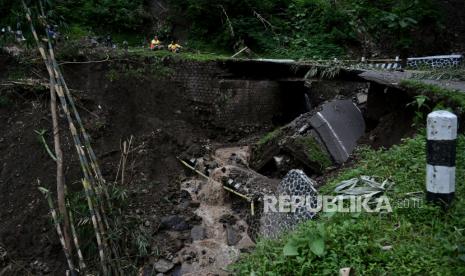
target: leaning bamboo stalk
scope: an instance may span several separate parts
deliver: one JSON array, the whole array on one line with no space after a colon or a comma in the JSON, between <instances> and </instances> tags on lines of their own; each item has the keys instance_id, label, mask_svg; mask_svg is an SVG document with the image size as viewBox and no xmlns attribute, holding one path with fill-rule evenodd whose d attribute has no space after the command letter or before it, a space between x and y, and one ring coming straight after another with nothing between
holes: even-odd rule
<instances>
[{"instance_id":1,"label":"leaning bamboo stalk","mask_svg":"<svg viewBox=\"0 0 465 276\"><path fill-rule=\"evenodd\" d=\"M65 202L65 183L63 167L63 153L61 147L59 132L58 116L57 111L57 105L55 87L55 77L50 74L50 107L52 119L53 133L54 144L54 148L56 159L56 169L57 173L56 178L57 184L57 195L58 209L60 213L64 220L63 225L63 231L64 237L67 247L71 252L71 244L69 224L69 219L67 210ZM49 63L51 63L50 58L49 59Z\"/></svg>"},{"instance_id":2,"label":"leaning bamboo stalk","mask_svg":"<svg viewBox=\"0 0 465 276\"><path fill-rule=\"evenodd\" d=\"M69 216L71 231L73 238L74 245L76 249L78 256L80 271L81 273L85 274L86 269L87 267L85 263L84 259L80 246L77 232L74 225L74 219L71 210L69 210ZM70 205L68 201L68 208L70 208Z\"/></svg>"},{"instance_id":3,"label":"leaning bamboo stalk","mask_svg":"<svg viewBox=\"0 0 465 276\"><path fill-rule=\"evenodd\" d=\"M89 210L91 214L92 223L93 225L96 236L97 244L99 252L100 260L102 268L103 275L108 275L108 273L107 262L103 245L102 240L100 233L96 215L96 213L94 210L94 205L92 201L92 191L91 191L89 182L85 179L82 179L82 182L86 196Z\"/></svg>"},{"instance_id":4,"label":"leaning bamboo stalk","mask_svg":"<svg viewBox=\"0 0 465 276\"><path fill-rule=\"evenodd\" d=\"M65 98L64 100L63 90L60 84L63 78L57 78L58 82L55 82L55 90L59 97L59 98L68 120L73 137L75 143L78 148L78 154L80 158L80 162L85 164L86 159L84 154L82 156L80 149L82 144L79 139L68 109L67 106ZM40 53L43 59L46 66L48 72L50 76L56 76L62 74L55 74L59 72L53 68L54 63L52 58L52 63L49 62L46 52L43 46L40 42L39 38L33 24L30 9L26 5L24 1L22 1L23 6L26 12L26 17L28 21L35 40ZM82 171L86 175L89 170L84 165L85 170ZM53 54L53 49L51 51Z\"/></svg>"},{"instance_id":5,"label":"leaning bamboo stalk","mask_svg":"<svg viewBox=\"0 0 465 276\"><path fill-rule=\"evenodd\" d=\"M102 197L96 196L95 198L97 209L94 208L95 216L102 240L103 248L106 253L109 248L114 256L116 261L115 266L116 264L117 273L122 274L119 263L119 256L118 252L113 244L109 244L106 238L106 229L111 229L105 214L105 210ZM86 172L85 176L89 180L89 188L91 191L95 188L96 195L102 195L102 191L103 189L103 194L107 196L107 202L111 209L111 206L108 193L105 186L103 185L104 181L100 173L96 173L94 177L89 167L89 163L83 148L87 149L88 154L93 153L89 142L83 147L81 146L77 147L78 152L82 161L83 172L84 170ZM68 91L65 83L63 83L64 79L60 72L59 67L55 59L52 50L51 55L54 61L53 68L57 77L59 85L58 92L61 102L66 104L66 100L64 96L64 91ZM70 124L70 128L77 144L81 145L81 141L74 124ZM90 167L96 172L100 172L98 168L98 164L92 160L94 158L90 157ZM70 121L71 117L68 106L64 105L63 108ZM81 122L81 134L84 130L83 136L88 137ZM97 183L97 188L90 184ZM76 110L77 117L80 118ZM68 99L72 98L69 94Z\"/></svg>"},{"instance_id":6,"label":"leaning bamboo stalk","mask_svg":"<svg viewBox=\"0 0 465 276\"><path fill-rule=\"evenodd\" d=\"M47 57L45 50L43 46L40 42L39 38L32 22L31 14L29 9L26 5L24 1L22 1L23 6L26 11L26 16L31 28L32 33L48 71L50 76L50 84L51 106L53 128L55 149L55 155L57 159L57 189L59 209L64 219L64 229L65 241L69 249L71 245L69 237L68 224L69 223L65 205L64 202L64 187L63 162L63 157L60 144L57 112L54 82L55 82L50 65L50 61Z\"/></svg>"},{"instance_id":7,"label":"leaning bamboo stalk","mask_svg":"<svg viewBox=\"0 0 465 276\"><path fill-rule=\"evenodd\" d=\"M67 260L68 266L71 272L71 275L76 275L76 273L74 265L70 254L69 249L66 245L60 225L58 217L53 205L53 203L49 190L46 189L42 187L39 187L39 189L44 195L47 200L50 210L56 229L57 234L58 236ZM40 186L40 181L38 181L38 182Z\"/></svg>"},{"instance_id":8,"label":"leaning bamboo stalk","mask_svg":"<svg viewBox=\"0 0 465 276\"><path fill-rule=\"evenodd\" d=\"M84 174L85 182L87 184L84 188L87 193L87 198L88 202L92 203L92 188L91 183L95 183L99 184L104 183L104 181L98 168L98 164L96 162L96 157L91 148L88 135L84 131L84 135L86 142L86 147L91 159L91 165L90 167L80 139L75 127L64 96L64 89L68 92L69 99L72 101L69 90L64 82L64 79L60 71L57 63L54 57L53 48L51 45L49 37L49 49L52 62L48 62L48 57L41 44L33 25L29 10L23 0L23 2L32 31L42 57L47 67L48 73L56 79L55 86L55 90L59 97L63 109L67 117L69 125L79 158L82 170ZM107 243L103 237L105 234L105 227L100 215L98 209L91 208L90 210L92 214L94 227L95 232L99 247L99 253L104 274L108 272L106 265L105 249L102 245L102 238L105 244ZM80 125L84 130L82 123L73 103L73 108L77 115ZM90 169L91 166L94 171L99 181L96 181ZM103 206L101 203L97 203L104 214ZM110 228L106 220L106 216L104 216L106 228ZM118 257L117 252L112 250L117 260ZM96 202L101 202L98 197L94 197ZM106 193L108 199L109 198L108 193ZM101 193L98 189L97 193ZM97 185L101 187L103 185Z\"/></svg>"}]
</instances>

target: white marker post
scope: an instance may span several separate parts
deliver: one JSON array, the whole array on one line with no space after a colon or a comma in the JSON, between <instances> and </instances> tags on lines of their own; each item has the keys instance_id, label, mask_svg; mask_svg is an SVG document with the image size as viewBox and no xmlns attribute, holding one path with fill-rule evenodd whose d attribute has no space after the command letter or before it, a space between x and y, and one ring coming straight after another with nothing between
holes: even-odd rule
<instances>
[{"instance_id":1,"label":"white marker post","mask_svg":"<svg viewBox=\"0 0 465 276\"><path fill-rule=\"evenodd\" d=\"M451 203L454 197L455 189L455 173L456 149L457 127L457 116L450 112L446 111L436 111L429 114L427 118L427 158L426 179L427 201L438 203L447 206Z\"/></svg>"}]
</instances>

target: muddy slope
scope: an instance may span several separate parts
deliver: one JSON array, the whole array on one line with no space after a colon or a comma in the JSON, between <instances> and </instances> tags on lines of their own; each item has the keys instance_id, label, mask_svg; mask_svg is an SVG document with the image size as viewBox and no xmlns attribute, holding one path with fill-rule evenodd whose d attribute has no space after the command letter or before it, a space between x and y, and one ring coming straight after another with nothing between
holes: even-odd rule
<instances>
[{"instance_id":1,"label":"muddy slope","mask_svg":"<svg viewBox=\"0 0 465 276\"><path fill-rule=\"evenodd\" d=\"M175 156L201 156L219 144L226 144L236 140L246 132L250 134L259 129L270 128L269 124L263 123L256 128L238 127L238 131L226 130L210 122L212 115L201 111L202 105L192 100L185 85L175 79L169 67L140 64L129 62L94 64L72 64L63 66L65 77L77 101L78 109L93 140L93 145L102 166L104 176L109 182L115 178L120 152L121 141L134 136L126 182L130 191L129 206L144 223L153 238L150 250L156 250L163 255L172 255L190 240L190 228L199 222L191 207L182 203L184 197L180 189L180 182L186 172ZM55 176L54 163L48 155L34 130L47 130L46 141L52 145L47 88L15 87L1 92L8 98L8 104L0 106L0 246L7 250L7 259L0 262L0 268L11 264L10 271L22 275L27 272L32 274L48 272L54 275L62 275L66 267L61 248L49 218L47 207L37 188L38 178L42 185L54 191ZM71 190L80 190L81 175L78 161L65 119L62 115L60 122L65 164L66 181ZM166 218L177 214L187 225L173 236L167 232ZM5 68L13 68L18 65L5 57L1 58L0 80L8 77Z\"/></svg>"}]
</instances>

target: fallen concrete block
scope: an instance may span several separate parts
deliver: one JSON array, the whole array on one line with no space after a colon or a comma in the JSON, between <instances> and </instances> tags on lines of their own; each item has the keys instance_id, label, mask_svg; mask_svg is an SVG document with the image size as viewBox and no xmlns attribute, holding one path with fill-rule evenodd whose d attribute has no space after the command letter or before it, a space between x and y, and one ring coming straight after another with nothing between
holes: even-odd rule
<instances>
[{"instance_id":1,"label":"fallen concrete block","mask_svg":"<svg viewBox=\"0 0 465 276\"><path fill-rule=\"evenodd\" d=\"M256 144L252 148L251 160L250 164L252 168L259 171L271 162L276 163L275 156L282 156L286 162L281 162L282 166L275 166L281 173L281 167L285 169L282 173L287 173L289 169L306 167L315 173L322 173L324 169L333 165L331 158L324 144L317 133L311 129L310 120L313 113L309 112L301 115L292 122L281 128L267 134Z\"/></svg>"},{"instance_id":2,"label":"fallen concrete block","mask_svg":"<svg viewBox=\"0 0 465 276\"><path fill-rule=\"evenodd\" d=\"M351 100L336 100L323 104L321 107L310 119L310 125L314 128L321 138L326 147L336 163L342 163L346 161L356 146L358 139L365 133L365 122L360 110Z\"/></svg>"},{"instance_id":3,"label":"fallen concrete block","mask_svg":"<svg viewBox=\"0 0 465 276\"><path fill-rule=\"evenodd\" d=\"M296 196L301 197L305 197L308 201L293 210L289 212L279 212L279 207L277 206L277 212L269 212L263 213L260 219L260 234L266 237L275 238L284 231L291 230L295 228L298 224L313 218L316 216L316 213L311 211L308 207L316 209L317 205L317 191L315 188L316 182L311 179L302 170L290 170L278 186L277 192L274 196L278 197L283 196L289 196L291 199Z\"/></svg>"}]
</instances>

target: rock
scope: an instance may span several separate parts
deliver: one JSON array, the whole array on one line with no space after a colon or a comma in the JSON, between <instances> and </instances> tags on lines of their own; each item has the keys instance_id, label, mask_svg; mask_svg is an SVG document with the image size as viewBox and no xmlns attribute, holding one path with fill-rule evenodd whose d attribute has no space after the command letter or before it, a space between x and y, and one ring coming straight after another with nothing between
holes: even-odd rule
<instances>
[{"instance_id":1,"label":"rock","mask_svg":"<svg viewBox=\"0 0 465 276\"><path fill-rule=\"evenodd\" d=\"M196 225L191 230L191 237L193 241L199 240L203 240L205 237L205 230L202 226Z\"/></svg>"},{"instance_id":2,"label":"rock","mask_svg":"<svg viewBox=\"0 0 465 276\"><path fill-rule=\"evenodd\" d=\"M189 229L189 225L188 225L183 217L175 215L172 215L164 217L161 220L160 228L163 229L167 229L177 231L182 231L187 230Z\"/></svg>"},{"instance_id":3,"label":"rock","mask_svg":"<svg viewBox=\"0 0 465 276\"><path fill-rule=\"evenodd\" d=\"M238 219L231 214L225 214L221 216L219 220L220 223L235 224L237 220Z\"/></svg>"},{"instance_id":4,"label":"rock","mask_svg":"<svg viewBox=\"0 0 465 276\"><path fill-rule=\"evenodd\" d=\"M165 273L172 269L174 266L175 265L171 262L164 259L161 259L154 263L154 267L157 272Z\"/></svg>"},{"instance_id":5,"label":"rock","mask_svg":"<svg viewBox=\"0 0 465 276\"><path fill-rule=\"evenodd\" d=\"M240 239L236 231L230 224L226 225L226 231L227 241L227 245L232 246L237 244Z\"/></svg>"}]
</instances>

